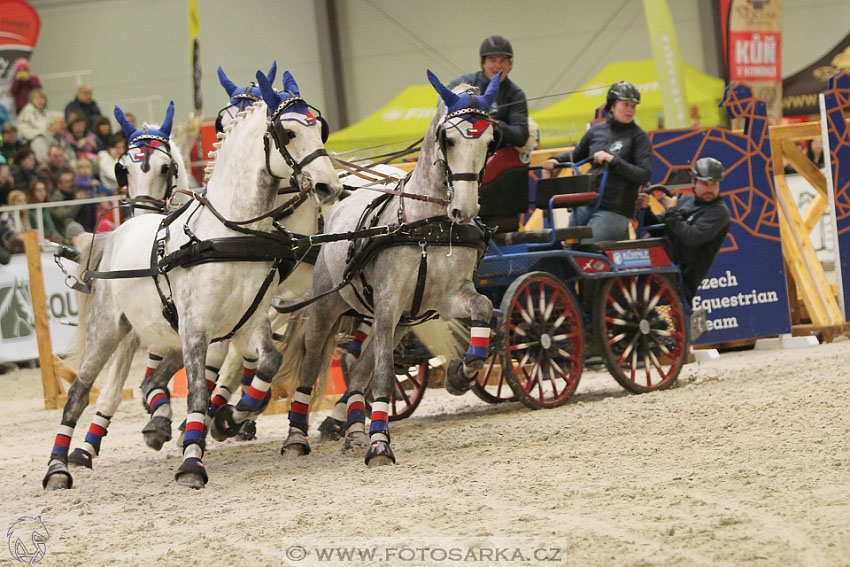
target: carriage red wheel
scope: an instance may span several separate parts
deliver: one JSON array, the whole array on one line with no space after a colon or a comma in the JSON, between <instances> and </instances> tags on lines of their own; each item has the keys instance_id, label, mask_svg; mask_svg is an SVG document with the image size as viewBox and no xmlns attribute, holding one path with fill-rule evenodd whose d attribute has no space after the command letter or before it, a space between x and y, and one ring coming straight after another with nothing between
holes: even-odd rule
<instances>
[{"instance_id":1,"label":"carriage red wheel","mask_svg":"<svg viewBox=\"0 0 850 567\"><path fill-rule=\"evenodd\" d=\"M672 284L669 276L661 274L640 274L611 278L601 286L594 312L594 331L600 343L604 361L611 375L627 390L636 394L665 389L671 386L678 377L686 356L688 345L684 311L677 288Z\"/></svg>"},{"instance_id":2,"label":"carriage red wheel","mask_svg":"<svg viewBox=\"0 0 850 567\"><path fill-rule=\"evenodd\" d=\"M427 358L417 361L408 361L404 355L400 355L397 348L395 367L396 379L390 400L390 409L388 421L396 421L409 417L419 405L426 390L430 373L430 366ZM366 390L365 397L367 401L367 412L371 415L371 407L369 403L372 399L371 387Z\"/></svg>"},{"instance_id":3,"label":"carriage red wheel","mask_svg":"<svg viewBox=\"0 0 850 567\"><path fill-rule=\"evenodd\" d=\"M494 338L495 345L491 345L490 355L485 362L484 366L479 372L477 380L472 386L472 390L475 395L485 402L493 404L516 400L512 389L507 382L506 374L503 370L499 353L501 349L501 344L499 340Z\"/></svg>"},{"instance_id":4,"label":"carriage red wheel","mask_svg":"<svg viewBox=\"0 0 850 567\"><path fill-rule=\"evenodd\" d=\"M582 319L574 297L561 281L546 272L531 272L520 277L511 284L502 301L503 323L505 340L501 355L505 376L517 399L531 409L558 407L565 403L577 388L582 372L585 346Z\"/></svg>"}]
</instances>

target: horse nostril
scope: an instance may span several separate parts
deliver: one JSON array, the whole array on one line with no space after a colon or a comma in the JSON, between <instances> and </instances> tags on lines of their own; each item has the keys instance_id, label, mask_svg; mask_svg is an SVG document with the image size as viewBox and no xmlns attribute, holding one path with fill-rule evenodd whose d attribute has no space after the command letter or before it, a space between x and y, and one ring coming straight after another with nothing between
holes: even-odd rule
<instances>
[{"instance_id":1,"label":"horse nostril","mask_svg":"<svg viewBox=\"0 0 850 567\"><path fill-rule=\"evenodd\" d=\"M315 183L314 189L315 193L319 197L320 201L324 202L333 197L334 194L331 188L328 184L323 182Z\"/></svg>"}]
</instances>

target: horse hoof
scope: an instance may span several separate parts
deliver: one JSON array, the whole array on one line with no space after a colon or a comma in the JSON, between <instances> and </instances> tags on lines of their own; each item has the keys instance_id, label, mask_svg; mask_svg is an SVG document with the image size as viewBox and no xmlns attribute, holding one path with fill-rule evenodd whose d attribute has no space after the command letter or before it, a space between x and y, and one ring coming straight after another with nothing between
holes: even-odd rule
<instances>
[{"instance_id":1,"label":"horse hoof","mask_svg":"<svg viewBox=\"0 0 850 567\"><path fill-rule=\"evenodd\" d=\"M379 466L390 465L395 464L393 460L386 456L374 456L367 464L367 468L374 468Z\"/></svg>"},{"instance_id":2,"label":"horse hoof","mask_svg":"<svg viewBox=\"0 0 850 567\"><path fill-rule=\"evenodd\" d=\"M290 432L281 449L281 455L285 458L295 458L307 455L309 454L311 450L306 436L299 430L294 430Z\"/></svg>"},{"instance_id":3,"label":"horse hoof","mask_svg":"<svg viewBox=\"0 0 850 567\"><path fill-rule=\"evenodd\" d=\"M246 420L241 426L237 435L237 440L245 441L249 441L257 439L256 430L256 422L252 420Z\"/></svg>"},{"instance_id":4,"label":"horse hoof","mask_svg":"<svg viewBox=\"0 0 850 567\"><path fill-rule=\"evenodd\" d=\"M178 484L194 489L199 489L204 488L205 484L204 477L196 473L184 473L177 476L176 480Z\"/></svg>"},{"instance_id":5,"label":"horse hoof","mask_svg":"<svg viewBox=\"0 0 850 567\"><path fill-rule=\"evenodd\" d=\"M72 476L68 470L66 464L58 460L53 462L49 465L47 473L43 480L43 488L47 491L54 491L64 489L70 489L73 484L73 480Z\"/></svg>"},{"instance_id":6,"label":"horse hoof","mask_svg":"<svg viewBox=\"0 0 850 567\"><path fill-rule=\"evenodd\" d=\"M388 442L383 440L376 440L371 443L368 451L365 457L365 463L370 469L378 466L390 465L395 464L396 460Z\"/></svg>"},{"instance_id":7,"label":"horse hoof","mask_svg":"<svg viewBox=\"0 0 850 567\"><path fill-rule=\"evenodd\" d=\"M344 422L328 416L318 428L320 435L320 441L334 441L339 440L342 436L342 431L344 424Z\"/></svg>"},{"instance_id":8,"label":"horse hoof","mask_svg":"<svg viewBox=\"0 0 850 567\"><path fill-rule=\"evenodd\" d=\"M208 477L204 466L199 458L189 457L184 460L175 475L175 479L178 484L192 488L197 489L203 488L208 481Z\"/></svg>"},{"instance_id":9,"label":"horse hoof","mask_svg":"<svg viewBox=\"0 0 850 567\"><path fill-rule=\"evenodd\" d=\"M162 416L153 416L144 427L142 431L145 442L149 447L157 451L161 450L165 442L169 441L172 437L171 426L171 420Z\"/></svg>"},{"instance_id":10,"label":"horse hoof","mask_svg":"<svg viewBox=\"0 0 850 567\"><path fill-rule=\"evenodd\" d=\"M68 457L69 464L80 466L90 469L92 469L93 461L92 456L89 452L79 448L76 448Z\"/></svg>"},{"instance_id":11,"label":"horse hoof","mask_svg":"<svg viewBox=\"0 0 850 567\"><path fill-rule=\"evenodd\" d=\"M464 375L463 368L463 362L458 359L454 359L450 364L446 372L445 387L448 393L457 396L463 395L470 390L475 378L470 379Z\"/></svg>"},{"instance_id":12,"label":"horse hoof","mask_svg":"<svg viewBox=\"0 0 850 567\"><path fill-rule=\"evenodd\" d=\"M369 445L369 439L367 434L362 431L353 431L347 435L341 451L345 454L358 457L366 453L365 451Z\"/></svg>"},{"instance_id":13,"label":"horse hoof","mask_svg":"<svg viewBox=\"0 0 850 567\"><path fill-rule=\"evenodd\" d=\"M214 439L221 442L233 437L237 435L239 431L239 425L233 419L234 406L229 404L225 404L217 411L213 419L210 429L210 433Z\"/></svg>"}]
</instances>

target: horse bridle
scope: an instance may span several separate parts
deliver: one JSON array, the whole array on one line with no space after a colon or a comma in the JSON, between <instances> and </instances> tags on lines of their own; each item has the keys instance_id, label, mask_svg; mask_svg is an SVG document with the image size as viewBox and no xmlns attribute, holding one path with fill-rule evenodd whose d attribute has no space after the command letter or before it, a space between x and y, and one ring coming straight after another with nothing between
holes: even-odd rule
<instances>
[{"instance_id":1,"label":"horse bridle","mask_svg":"<svg viewBox=\"0 0 850 567\"><path fill-rule=\"evenodd\" d=\"M224 128L223 123L223 114L229 109L233 107L237 107L241 110L243 110L245 102L248 106L263 99L259 96L252 94L252 90L256 87L256 84L252 82L241 91L233 95L230 100L229 104L225 106L217 113L217 117L215 123L215 129L216 133L222 133Z\"/></svg>"},{"instance_id":2,"label":"horse bridle","mask_svg":"<svg viewBox=\"0 0 850 567\"><path fill-rule=\"evenodd\" d=\"M441 125L437 136L442 157L436 161L442 161L444 168L445 184L447 188L447 200L451 201L454 191L453 181L476 181L480 184L484 175L487 160L495 151L501 141L502 134L497 121L493 119L489 112L473 107L456 110L446 115ZM471 114L487 121L494 129L494 138L488 146L486 157L484 161L484 165L478 173L471 172L457 173L453 172L448 162L447 151L446 132L449 127L458 128L458 124L449 124L449 120L454 118L463 117ZM462 120L470 121L466 117Z\"/></svg>"},{"instance_id":3,"label":"horse bridle","mask_svg":"<svg viewBox=\"0 0 850 567\"><path fill-rule=\"evenodd\" d=\"M315 119L319 122L321 129L321 139L323 144L327 139L329 132L329 127L318 109L307 103L300 97L294 96L285 100L276 108L267 121L268 128L264 138L264 147L266 172L275 179L286 179L276 175L271 171L270 160L270 139L274 141L275 146L293 172L289 179L290 187L296 190L302 190L310 185L310 180L302 179L303 168L316 159L323 156L329 156L324 146L312 152L300 161L296 161L287 148L290 140L295 137L295 133L285 128L280 118L287 108L295 104L302 104L316 112Z\"/></svg>"},{"instance_id":4,"label":"horse bridle","mask_svg":"<svg viewBox=\"0 0 850 567\"><path fill-rule=\"evenodd\" d=\"M120 188L128 185L128 168L120 161L132 151L141 150L144 156L141 168L142 172L146 173L150 171L150 157L154 151L160 151L168 157L166 188L164 196L160 199L154 197L150 195L141 195L134 197L125 196L124 201L136 208L159 211L163 210L176 186L175 180L178 174L178 166L171 153L170 141L164 137L146 133L138 136L133 139L129 148L119 157L114 170L117 183ZM155 146L153 142L161 142Z\"/></svg>"}]
</instances>

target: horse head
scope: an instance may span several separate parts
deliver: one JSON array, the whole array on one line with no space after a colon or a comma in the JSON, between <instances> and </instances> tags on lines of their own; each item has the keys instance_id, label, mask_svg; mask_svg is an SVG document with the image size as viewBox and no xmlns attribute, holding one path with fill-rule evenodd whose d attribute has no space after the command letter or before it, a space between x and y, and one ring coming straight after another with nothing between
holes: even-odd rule
<instances>
[{"instance_id":1,"label":"horse head","mask_svg":"<svg viewBox=\"0 0 850 567\"><path fill-rule=\"evenodd\" d=\"M128 140L127 150L119 159L115 166L115 176L120 188L126 186L129 199L139 208L158 210L164 207L178 181L180 170L178 163L172 153L170 138L174 113L174 104L171 100L161 125L157 129L145 123L139 130L129 122L121 109L115 105L114 114Z\"/></svg>"},{"instance_id":2,"label":"horse head","mask_svg":"<svg viewBox=\"0 0 850 567\"><path fill-rule=\"evenodd\" d=\"M429 143L437 144L441 161L444 165L445 183L448 188L448 199L447 214L453 220L460 223L470 223L479 210L478 191L488 155L494 150L497 143L497 126L489 112L499 92L501 72L491 80L484 94L480 95L471 91L468 85L460 85L452 92L429 70L428 79L439 95L446 108L445 116L438 115L435 119L440 121L438 127L429 129L429 135L434 134L434 139Z\"/></svg>"},{"instance_id":3,"label":"horse head","mask_svg":"<svg viewBox=\"0 0 850 567\"><path fill-rule=\"evenodd\" d=\"M238 112L253 104L263 99L259 87L254 81L243 87L239 87L229 79L221 67L219 65L218 70L219 81L229 96L229 101L227 105L219 111L215 124L216 132L223 132L224 127L233 119ZM267 81L272 85L275 79L277 70L275 60L266 76Z\"/></svg>"},{"instance_id":4,"label":"horse head","mask_svg":"<svg viewBox=\"0 0 850 567\"><path fill-rule=\"evenodd\" d=\"M311 191L320 204L331 202L341 193L342 186L324 147L329 131L327 123L316 108L311 106L301 97L299 88L289 71L285 71L283 77L283 92L277 93L266 77L259 70L256 75L261 94L267 106L268 118L268 130L266 136L266 167L269 174L278 178L290 178L291 185L297 189Z\"/></svg>"}]
</instances>

